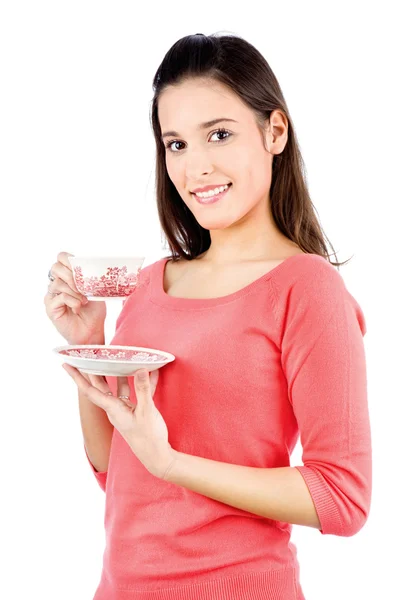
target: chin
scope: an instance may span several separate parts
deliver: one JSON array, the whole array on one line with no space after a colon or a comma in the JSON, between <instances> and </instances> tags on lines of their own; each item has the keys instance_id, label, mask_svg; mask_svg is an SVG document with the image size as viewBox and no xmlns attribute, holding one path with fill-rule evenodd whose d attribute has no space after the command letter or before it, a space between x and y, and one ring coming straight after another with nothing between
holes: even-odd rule
<instances>
[{"instance_id":1,"label":"chin","mask_svg":"<svg viewBox=\"0 0 400 600\"><path fill-rule=\"evenodd\" d=\"M233 225L235 222L230 219L221 217L215 218L211 218L205 219L207 218L202 218L201 220L196 218L197 222L205 229L210 230L222 230L227 228Z\"/></svg>"}]
</instances>

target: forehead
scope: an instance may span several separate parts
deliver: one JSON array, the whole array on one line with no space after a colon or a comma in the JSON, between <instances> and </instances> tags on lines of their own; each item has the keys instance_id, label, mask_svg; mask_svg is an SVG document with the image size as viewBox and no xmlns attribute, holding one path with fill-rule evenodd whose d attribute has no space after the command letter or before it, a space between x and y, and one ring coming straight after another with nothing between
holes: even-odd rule
<instances>
[{"instance_id":1,"label":"forehead","mask_svg":"<svg viewBox=\"0 0 400 600\"><path fill-rule=\"evenodd\" d=\"M160 96L158 104L158 113L161 129L164 132L171 129L181 131L196 130L199 124L220 117L225 117L241 121L245 120L247 108L233 91L219 82L208 80L197 79L188 81L166 88Z\"/></svg>"}]
</instances>

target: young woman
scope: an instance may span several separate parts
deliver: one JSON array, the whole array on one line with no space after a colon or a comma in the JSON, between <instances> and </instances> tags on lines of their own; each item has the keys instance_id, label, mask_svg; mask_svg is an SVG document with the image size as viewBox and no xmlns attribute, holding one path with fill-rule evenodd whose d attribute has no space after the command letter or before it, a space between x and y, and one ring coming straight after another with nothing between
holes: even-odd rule
<instances>
[{"instance_id":1,"label":"young woman","mask_svg":"<svg viewBox=\"0 0 400 600\"><path fill-rule=\"evenodd\" d=\"M94 600L196 600L299 600L303 598L296 547L290 540L293 524L311 527L326 535L353 536L366 524L371 502L371 447L363 337L367 326L360 306L346 288L337 268L344 263L332 262L308 192L293 124L279 85L264 57L250 44L238 36L196 35L179 39L167 53L155 75L152 121L157 153L156 189L159 217L171 254L141 270L139 285L123 304L112 343L163 349L174 354L177 360L152 373L142 369L129 379L83 376L75 369L65 367L78 386L86 455L94 474L106 495L105 525L107 538L102 575ZM48 315L70 343L104 343L104 305L94 302L82 306L65 253L60 253L50 272L52 281L45 299ZM290 466L290 456L300 435L303 465Z\"/></svg>"}]
</instances>

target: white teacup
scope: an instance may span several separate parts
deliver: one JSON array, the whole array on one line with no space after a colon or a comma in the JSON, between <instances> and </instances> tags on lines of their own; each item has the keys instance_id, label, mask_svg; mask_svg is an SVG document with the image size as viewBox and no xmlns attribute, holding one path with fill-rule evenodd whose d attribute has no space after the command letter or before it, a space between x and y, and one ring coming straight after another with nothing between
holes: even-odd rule
<instances>
[{"instance_id":1,"label":"white teacup","mask_svg":"<svg viewBox=\"0 0 400 600\"><path fill-rule=\"evenodd\" d=\"M129 296L136 287L141 268L145 258L140 256L126 257L94 257L68 256L74 278L75 284L79 292L90 300L97 300L120 299Z\"/></svg>"}]
</instances>

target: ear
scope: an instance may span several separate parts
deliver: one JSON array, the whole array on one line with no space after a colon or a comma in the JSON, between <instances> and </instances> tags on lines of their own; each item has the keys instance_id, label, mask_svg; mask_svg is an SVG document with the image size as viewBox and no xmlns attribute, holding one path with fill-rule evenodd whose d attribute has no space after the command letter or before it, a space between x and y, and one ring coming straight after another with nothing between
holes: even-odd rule
<instances>
[{"instance_id":1,"label":"ear","mask_svg":"<svg viewBox=\"0 0 400 600\"><path fill-rule=\"evenodd\" d=\"M284 112L280 110L274 110L271 114L269 120L266 124L265 131L265 136L266 146L270 154L275 155L282 153L286 145L288 137L288 130L289 122Z\"/></svg>"}]
</instances>

